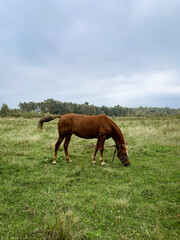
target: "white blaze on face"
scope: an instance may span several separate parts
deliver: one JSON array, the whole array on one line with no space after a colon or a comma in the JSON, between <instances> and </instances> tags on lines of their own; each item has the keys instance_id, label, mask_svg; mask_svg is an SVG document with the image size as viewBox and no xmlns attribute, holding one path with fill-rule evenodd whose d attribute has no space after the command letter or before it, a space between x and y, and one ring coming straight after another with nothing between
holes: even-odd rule
<instances>
[{"instance_id":1,"label":"white blaze on face","mask_svg":"<svg viewBox=\"0 0 180 240\"><path fill-rule=\"evenodd\" d=\"M128 156L128 147L125 143L125 147L127 156Z\"/></svg>"}]
</instances>

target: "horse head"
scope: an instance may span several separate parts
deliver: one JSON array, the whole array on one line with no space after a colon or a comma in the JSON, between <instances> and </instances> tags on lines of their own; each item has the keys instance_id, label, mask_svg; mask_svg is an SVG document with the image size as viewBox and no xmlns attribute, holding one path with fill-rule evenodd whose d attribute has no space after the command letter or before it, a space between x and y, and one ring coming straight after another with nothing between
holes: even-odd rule
<instances>
[{"instance_id":1,"label":"horse head","mask_svg":"<svg viewBox=\"0 0 180 240\"><path fill-rule=\"evenodd\" d=\"M117 156L123 164L123 165L127 167L128 165L129 167L130 163L128 155L128 148L127 144L122 144L118 146L116 146L117 150Z\"/></svg>"}]
</instances>

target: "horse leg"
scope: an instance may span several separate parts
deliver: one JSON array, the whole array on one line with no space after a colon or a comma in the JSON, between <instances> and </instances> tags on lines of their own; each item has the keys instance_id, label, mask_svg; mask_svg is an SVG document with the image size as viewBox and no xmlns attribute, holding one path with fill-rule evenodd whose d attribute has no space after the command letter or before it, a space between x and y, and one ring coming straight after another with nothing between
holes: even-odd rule
<instances>
[{"instance_id":1,"label":"horse leg","mask_svg":"<svg viewBox=\"0 0 180 240\"><path fill-rule=\"evenodd\" d=\"M60 137L60 135L55 145L55 151L52 164L56 164L57 154L58 148L59 150L60 145L62 142L64 138L65 137Z\"/></svg>"},{"instance_id":2,"label":"horse leg","mask_svg":"<svg viewBox=\"0 0 180 240\"><path fill-rule=\"evenodd\" d=\"M99 140L100 154L100 162L102 166L105 165L105 161L104 163L103 158L104 144L106 139L106 137L101 137Z\"/></svg>"},{"instance_id":3,"label":"horse leg","mask_svg":"<svg viewBox=\"0 0 180 240\"><path fill-rule=\"evenodd\" d=\"M99 148L99 140L97 140L97 144L96 144L94 152L92 158L92 163L95 164L97 162L95 160L96 154Z\"/></svg>"},{"instance_id":4,"label":"horse leg","mask_svg":"<svg viewBox=\"0 0 180 240\"><path fill-rule=\"evenodd\" d=\"M67 135L64 143L64 149L67 162L70 163L72 162L69 156L68 149L69 143L71 139L72 134L68 134L70 135Z\"/></svg>"}]
</instances>

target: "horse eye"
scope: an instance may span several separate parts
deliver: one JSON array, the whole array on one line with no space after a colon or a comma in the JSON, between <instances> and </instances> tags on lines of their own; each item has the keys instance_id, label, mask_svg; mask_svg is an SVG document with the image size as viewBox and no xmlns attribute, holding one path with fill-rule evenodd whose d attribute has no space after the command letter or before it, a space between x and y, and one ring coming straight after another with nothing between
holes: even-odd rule
<instances>
[{"instance_id":1,"label":"horse eye","mask_svg":"<svg viewBox=\"0 0 180 240\"><path fill-rule=\"evenodd\" d=\"M123 157L124 156L127 154L123 153Z\"/></svg>"}]
</instances>

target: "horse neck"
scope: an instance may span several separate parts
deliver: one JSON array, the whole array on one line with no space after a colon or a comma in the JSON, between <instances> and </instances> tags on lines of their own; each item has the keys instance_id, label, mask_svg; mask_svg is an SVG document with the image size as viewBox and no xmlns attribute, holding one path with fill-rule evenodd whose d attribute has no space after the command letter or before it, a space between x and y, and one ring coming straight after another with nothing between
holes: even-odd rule
<instances>
[{"instance_id":1,"label":"horse neck","mask_svg":"<svg viewBox=\"0 0 180 240\"><path fill-rule=\"evenodd\" d=\"M126 144L125 143L124 137L121 131L118 126L114 123L113 124L112 129L114 130L112 131L113 133L112 137L116 144L116 146L118 146L122 144Z\"/></svg>"}]
</instances>

